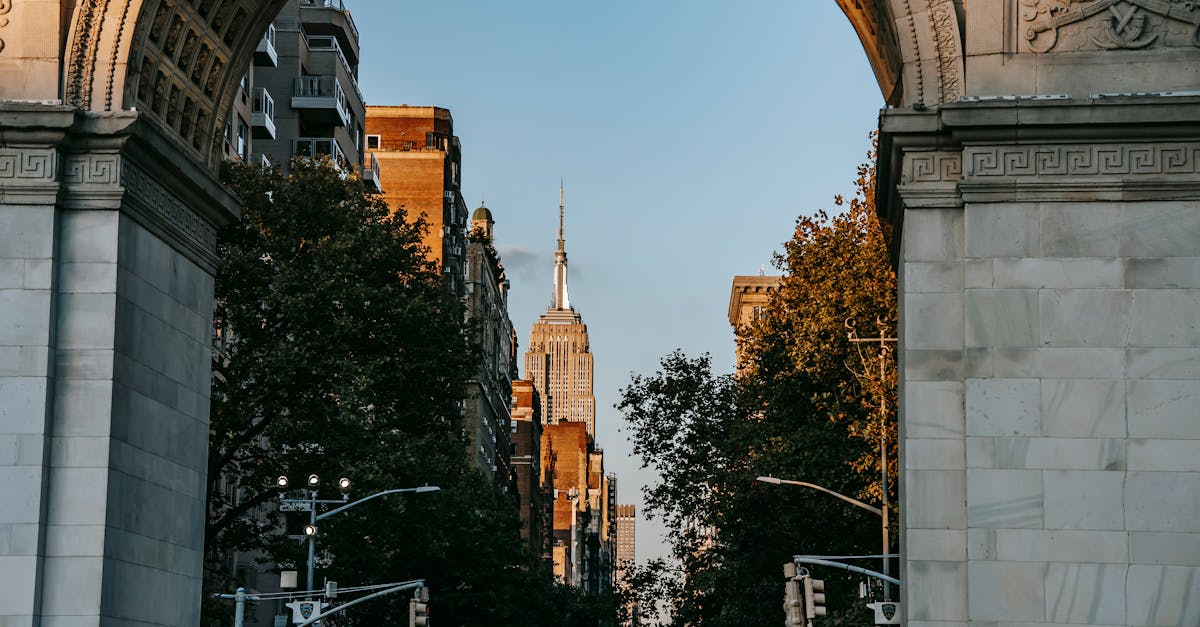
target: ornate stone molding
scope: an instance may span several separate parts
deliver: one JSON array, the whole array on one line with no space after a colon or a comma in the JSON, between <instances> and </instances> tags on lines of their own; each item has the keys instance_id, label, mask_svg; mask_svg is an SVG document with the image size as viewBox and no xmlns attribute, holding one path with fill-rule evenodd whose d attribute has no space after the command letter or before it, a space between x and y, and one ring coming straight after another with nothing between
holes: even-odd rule
<instances>
[{"instance_id":1,"label":"ornate stone molding","mask_svg":"<svg viewBox=\"0 0 1200 627\"><path fill-rule=\"evenodd\" d=\"M1074 144L1031 146L968 147L963 151L967 164L966 178L1039 176L1156 176L1200 173L1200 143L1185 142L1150 144Z\"/></svg>"},{"instance_id":2,"label":"ornate stone molding","mask_svg":"<svg viewBox=\"0 0 1200 627\"><path fill-rule=\"evenodd\" d=\"M9 18L5 16L11 11L12 5L12 0L0 0L0 28L6 27L9 23ZM4 40L0 38L0 52L3 52L5 45Z\"/></svg>"},{"instance_id":3,"label":"ornate stone molding","mask_svg":"<svg viewBox=\"0 0 1200 627\"><path fill-rule=\"evenodd\" d=\"M56 151L52 148L43 149L25 148L0 148L0 180L10 179L24 179L30 181L54 181L57 167Z\"/></svg>"},{"instance_id":4,"label":"ornate stone molding","mask_svg":"<svg viewBox=\"0 0 1200 627\"><path fill-rule=\"evenodd\" d=\"M167 239L178 244L178 248L210 270L215 269L217 261L216 255L217 233L215 226L199 215L176 194L157 181L147 172L126 158L120 165L120 182L125 191L124 206L138 221Z\"/></svg>"},{"instance_id":5,"label":"ornate stone molding","mask_svg":"<svg viewBox=\"0 0 1200 627\"><path fill-rule=\"evenodd\" d=\"M121 180L121 157L116 154L94 153L68 155L65 162L63 182L74 185L115 185Z\"/></svg>"},{"instance_id":6,"label":"ornate stone molding","mask_svg":"<svg viewBox=\"0 0 1200 627\"><path fill-rule=\"evenodd\" d=\"M67 73L68 79L65 86L65 103L90 109L92 86L104 17L109 0L84 0L77 5L70 45L70 50L67 65Z\"/></svg>"},{"instance_id":7,"label":"ornate stone molding","mask_svg":"<svg viewBox=\"0 0 1200 627\"><path fill-rule=\"evenodd\" d=\"M1200 4L1194 0L1020 0L1015 6L1021 30L1022 52L1044 53L1054 51L1136 50L1151 47L1200 47Z\"/></svg>"},{"instance_id":8,"label":"ornate stone molding","mask_svg":"<svg viewBox=\"0 0 1200 627\"><path fill-rule=\"evenodd\" d=\"M962 93L963 62L960 35L954 6L950 0L929 0L928 14L933 35L939 79L938 84L939 102L948 102L957 99Z\"/></svg>"},{"instance_id":9,"label":"ornate stone molding","mask_svg":"<svg viewBox=\"0 0 1200 627\"><path fill-rule=\"evenodd\" d=\"M956 151L939 151L935 152L917 152L907 153L904 158L904 165L901 175L901 184L944 182L956 182L962 179L962 154Z\"/></svg>"}]
</instances>

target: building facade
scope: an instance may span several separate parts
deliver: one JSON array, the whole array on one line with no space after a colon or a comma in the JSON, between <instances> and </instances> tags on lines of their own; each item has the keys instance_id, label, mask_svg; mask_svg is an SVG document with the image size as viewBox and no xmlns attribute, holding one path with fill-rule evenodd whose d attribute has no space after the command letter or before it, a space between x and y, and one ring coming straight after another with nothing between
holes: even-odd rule
<instances>
[{"instance_id":1,"label":"building facade","mask_svg":"<svg viewBox=\"0 0 1200 627\"><path fill-rule=\"evenodd\" d=\"M765 316L773 293L779 289L782 276L766 276L761 273L756 276L734 276L732 284L728 312L728 319L735 333L736 369L739 374L744 369L742 343L740 337L742 329Z\"/></svg>"},{"instance_id":2,"label":"building facade","mask_svg":"<svg viewBox=\"0 0 1200 627\"><path fill-rule=\"evenodd\" d=\"M345 175L355 174L378 190L378 168L364 150L365 102L358 84L359 34L351 14L341 0L289 0L264 33L255 50L252 63L241 82L222 135L225 157L268 166L273 164L286 170L291 157L327 157Z\"/></svg>"},{"instance_id":3,"label":"building facade","mask_svg":"<svg viewBox=\"0 0 1200 627\"><path fill-rule=\"evenodd\" d=\"M1200 95L1199 4L1184 1L1100 0L840 2L863 41L889 106L880 115L877 204L890 229L899 285L900 484L903 623L910 626L1200 625L1200 431L1196 408L1200 398Z\"/></svg>"},{"instance_id":4,"label":"building facade","mask_svg":"<svg viewBox=\"0 0 1200 627\"><path fill-rule=\"evenodd\" d=\"M552 532L554 511L553 458L543 457L543 424L540 417L536 391L531 381L517 379L513 381L512 415L512 452L510 459L521 519L521 538L528 551L529 566L550 565L552 561Z\"/></svg>"},{"instance_id":5,"label":"building facade","mask_svg":"<svg viewBox=\"0 0 1200 627\"><path fill-rule=\"evenodd\" d=\"M615 580L621 581L626 570L636 562L636 506L629 504L620 504L616 508Z\"/></svg>"},{"instance_id":6,"label":"building facade","mask_svg":"<svg viewBox=\"0 0 1200 627\"><path fill-rule=\"evenodd\" d=\"M430 260L437 264L445 276L448 290L461 297L465 292L464 284L468 211L461 192L461 145L453 130L453 119L449 109L401 106L367 106L366 143L373 164L377 166L385 201L393 211L403 210L410 219L422 217L429 227L423 242L429 251Z\"/></svg>"},{"instance_id":7,"label":"building facade","mask_svg":"<svg viewBox=\"0 0 1200 627\"><path fill-rule=\"evenodd\" d=\"M468 318L474 332L481 359L474 377L467 382L464 412L464 426L471 435L471 452L474 463L484 474L508 489L512 479L510 462L512 426L511 422L512 384L517 375L515 335L508 313L507 301L510 284L493 243L494 220L490 210L481 205L472 216L472 229L467 239L465 295Z\"/></svg>"},{"instance_id":8,"label":"building facade","mask_svg":"<svg viewBox=\"0 0 1200 627\"><path fill-rule=\"evenodd\" d=\"M610 590L612 577L610 499L616 483L604 472L603 451L594 446L595 403L592 391L592 360L586 327L581 316L570 304L568 289L567 257L563 232L564 210L560 188L559 222L552 303L533 325L525 358L525 374L536 390L546 425L543 440L543 464L551 469L554 491L553 542L552 553L555 575L558 580L592 593L602 593Z\"/></svg>"},{"instance_id":9,"label":"building facade","mask_svg":"<svg viewBox=\"0 0 1200 627\"><path fill-rule=\"evenodd\" d=\"M587 328L578 312L570 305L567 270L568 266L563 229L564 210L560 191L560 216L554 274L555 279L552 303L533 325L525 358L525 376L533 381L539 392L542 413L547 424L553 425L562 422L581 422L585 424L589 438L594 438L595 402L593 391L593 359L590 349Z\"/></svg>"}]
</instances>

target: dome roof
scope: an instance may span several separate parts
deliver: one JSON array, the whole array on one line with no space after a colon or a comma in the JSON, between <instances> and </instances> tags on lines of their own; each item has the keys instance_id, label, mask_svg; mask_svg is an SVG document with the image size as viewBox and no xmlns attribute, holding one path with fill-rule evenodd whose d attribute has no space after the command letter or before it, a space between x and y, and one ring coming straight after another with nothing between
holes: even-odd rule
<instances>
[{"instance_id":1,"label":"dome roof","mask_svg":"<svg viewBox=\"0 0 1200 627\"><path fill-rule=\"evenodd\" d=\"M478 221L485 220L489 222L495 222L490 211L486 206L480 205L474 212L471 218L473 222Z\"/></svg>"}]
</instances>

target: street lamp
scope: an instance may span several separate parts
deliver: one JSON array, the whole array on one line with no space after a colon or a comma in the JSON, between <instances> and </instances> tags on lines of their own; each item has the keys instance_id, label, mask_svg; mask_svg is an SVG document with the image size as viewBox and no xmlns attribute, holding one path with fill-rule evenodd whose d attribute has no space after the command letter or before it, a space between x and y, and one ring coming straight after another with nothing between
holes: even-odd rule
<instances>
[{"instance_id":1,"label":"street lamp","mask_svg":"<svg viewBox=\"0 0 1200 627\"><path fill-rule=\"evenodd\" d=\"M781 479L769 476L760 476L755 479L761 482L777 485L784 484L805 487L829 494L844 501L881 517L882 521L882 535L883 549L882 553L883 567L882 571L884 575L890 576L889 551L889 526L888 505L885 499L880 509L853 498L821 486L807 482ZM890 594L890 584L884 580L884 600L889 600Z\"/></svg>"},{"instance_id":2,"label":"street lamp","mask_svg":"<svg viewBox=\"0 0 1200 627\"><path fill-rule=\"evenodd\" d=\"M280 498L280 511L306 511L310 513L309 523L304 527L304 534L307 538L308 547L307 566L307 590L314 590L314 565L316 538L319 532L317 522L373 499L386 495L402 493L422 493L440 491L440 486L426 486L385 490L348 503L351 484L350 478L343 477L338 480L337 485L343 496L340 500L322 500L317 498L320 481L318 475L314 473L307 477L308 498L294 499ZM340 504L341 506L329 511L318 514L317 509L318 504ZM288 486L287 476L280 476L276 481L281 490Z\"/></svg>"}]
</instances>

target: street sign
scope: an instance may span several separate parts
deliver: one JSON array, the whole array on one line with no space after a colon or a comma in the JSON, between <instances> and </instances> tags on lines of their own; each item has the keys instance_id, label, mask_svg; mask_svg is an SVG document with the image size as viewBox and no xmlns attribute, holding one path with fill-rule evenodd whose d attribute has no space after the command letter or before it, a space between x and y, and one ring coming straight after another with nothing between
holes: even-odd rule
<instances>
[{"instance_id":1,"label":"street sign","mask_svg":"<svg viewBox=\"0 0 1200 627\"><path fill-rule=\"evenodd\" d=\"M900 612L900 602L875 602L867 605L875 611L875 625L901 625Z\"/></svg>"},{"instance_id":2,"label":"street sign","mask_svg":"<svg viewBox=\"0 0 1200 627\"><path fill-rule=\"evenodd\" d=\"M284 512L304 512L311 511L311 504L309 501L289 500L282 500L279 504L279 511Z\"/></svg>"},{"instance_id":3,"label":"street sign","mask_svg":"<svg viewBox=\"0 0 1200 627\"><path fill-rule=\"evenodd\" d=\"M292 609L293 617L293 622L299 624L315 616L319 616L323 613L323 609L329 604L319 601L297 601L284 604L288 607Z\"/></svg>"}]
</instances>

